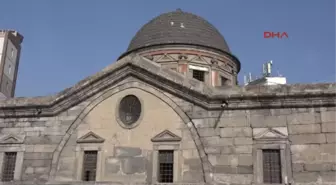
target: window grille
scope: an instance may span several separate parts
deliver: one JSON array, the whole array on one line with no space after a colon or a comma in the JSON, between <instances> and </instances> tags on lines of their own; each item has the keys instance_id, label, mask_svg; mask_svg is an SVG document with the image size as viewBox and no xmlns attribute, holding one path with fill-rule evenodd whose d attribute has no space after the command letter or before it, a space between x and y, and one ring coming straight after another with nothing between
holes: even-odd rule
<instances>
[{"instance_id":1,"label":"window grille","mask_svg":"<svg viewBox=\"0 0 336 185\"><path fill-rule=\"evenodd\" d=\"M84 152L83 165L83 178L82 176L83 181L95 181L96 177L96 173L97 159L97 151L86 151Z\"/></svg>"},{"instance_id":2,"label":"window grille","mask_svg":"<svg viewBox=\"0 0 336 185\"><path fill-rule=\"evenodd\" d=\"M119 108L119 115L120 119L124 124L129 125L133 124L134 123L139 119L141 112L141 104L139 100L136 96L132 95L128 95L121 100Z\"/></svg>"},{"instance_id":3,"label":"window grille","mask_svg":"<svg viewBox=\"0 0 336 185\"><path fill-rule=\"evenodd\" d=\"M264 183L271 183L271 184L275 183L280 184L282 183L281 172L281 165L280 150L272 149L266 149L268 150L263 150L263 175Z\"/></svg>"},{"instance_id":4,"label":"window grille","mask_svg":"<svg viewBox=\"0 0 336 185\"><path fill-rule=\"evenodd\" d=\"M193 70L193 78L194 78L200 81L204 82L204 73L206 72L198 70Z\"/></svg>"},{"instance_id":5,"label":"window grille","mask_svg":"<svg viewBox=\"0 0 336 185\"><path fill-rule=\"evenodd\" d=\"M15 152L6 152L4 156L4 160L2 172L2 181L13 181L14 179L14 175L16 160L17 153Z\"/></svg>"},{"instance_id":6,"label":"window grille","mask_svg":"<svg viewBox=\"0 0 336 185\"><path fill-rule=\"evenodd\" d=\"M172 183L173 181L173 172L174 166L173 168L174 160L174 151L170 150L160 150L159 153L159 182L162 183Z\"/></svg>"}]
</instances>

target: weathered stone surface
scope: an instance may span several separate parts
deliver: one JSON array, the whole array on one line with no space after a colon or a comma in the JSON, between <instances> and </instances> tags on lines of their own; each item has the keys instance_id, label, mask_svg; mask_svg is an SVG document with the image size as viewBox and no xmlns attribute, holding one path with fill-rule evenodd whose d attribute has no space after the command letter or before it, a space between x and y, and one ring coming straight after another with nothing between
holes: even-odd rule
<instances>
[{"instance_id":1,"label":"weathered stone surface","mask_svg":"<svg viewBox=\"0 0 336 185\"><path fill-rule=\"evenodd\" d=\"M40 131L29 131L24 133L26 133L26 136L40 136Z\"/></svg>"},{"instance_id":2,"label":"weathered stone surface","mask_svg":"<svg viewBox=\"0 0 336 185\"><path fill-rule=\"evenodd\" d=\"M36 144L34 145L26 145L26 151L29 152L54 152L57 146L56 144Z\"/></svg>"},{"instance_id":3,"label":"weathered stone surface","mask_svg":"<svg viewBox=\"0 0 336 185\"><path fill-rule=\"evenodd\" d=\"M243 154L235 155L230 155L223 154L216 156L215 160L212 162L214 162L213 165L221 165L240 166L248 166L252 165L253 161L252 159L252 155Z\"/></svg>"},{"instance_id":4,"label":"weathered stone surface","mask_svg":"<svg viewBox=\"0 0 336 185\"><path fill-rule=\"evenodd\" d=\"M214 128L216 120L216 118L206 118L202 119L193 119L192 121L195 125L196 128Z\"/></svg>"},{"instance_id":5,"label":"weathered stone surface","mask_svg":"<svg viewBox=\"0 0 336 185\"><path fill-rule=\"evenodd\" d=\"M48 173L50 168L48 167L36 167L34 170L35 173L44 174Z\"/></svg>"},{"instance_id":6,"label":"weathered stone surface","mask_svg":"<svg viewBox=\"0 0 336 185\"><path fill-rule=\"evenodd\" d=\"M203 176L202 172L196 171L186 171L184 172L183 173L183 178L182 180L183 182L194 183L202 182L203 180Z\"/></svg>"},{"instance_id":7,"label":"weathered stone surface","mask_svg":"<svg viewBox=\"0 0 336 185\"><path fill-rule=\"evenodd\" d=\"M34 172L34 168L32 167L27 167L25 171L24 172L24 173L29 174L33 174Z\"/></svg>"},{"instance_id":8,"label":"weathered stone surface","mask_svg":"<svg viewBox=\"0 0 336 185\"><path fill-rule=\"evenodd\" d=\"M197 129L199 134L199 135L203 137L204 136L214 136L218 135L218 133L219 131L214 128L199 128Z\"/></svg>"},{"instance_id":9,"label":"weathered stone surface","mask_svg":"<svg viewBox=\"0 0 336 185\"><path fill-rule=\"evenodd\" d=\"M234 149L235 153L240 154L238 153L245 154L252 154L252 145L238 145L240 146L235 146Z\"/></svg>"},{"instance_id":10,"label":"weathered stone surface","mask_svg":"<svg viewBox=\"0 0 336 185\"><path fill-rule=\"evenodd\" d=\"M114 174L119 172L120 170L120 163L121 165L120 159L112 157L108 157L106 160L105 167L105 173L108 174L112 173Z\"/></svg>"},{"instance_id":11,"label":"weathered stone surface","mask_svg":"<svg viewBox=\"0 0 336 185\"><path fill-rule=\"evenodd\" d=\"M250 119L251 123L251 125L253 128L266 127L277 127L286 126L286 116L254 116L252 115Z\"/></svg>"},{"instance_id":12,"label":"weathered stone surface","mask_svg":"<svg viewBox=\"0 0 336 185\"><path fill-rule=\"evenodd\" d=\"M201 160L198 158L188 158L190 159L185 159L184 162L184 164L189 166L189 169L194 170L198 170L200 169L202 164L201 165Z\"/></svg>"},{"instance_id":13,"label":"weathered stone surface","mask_svg":"<svg viewBox=\"0 0 336 185\"><path fill-rule=\"evenodd\" d=\"M294 171L293 175L294 181L298 183L301 182L305 183L309 183L316 182L318 178L318 173L312 172L303 172L297 173L297 172L295 173Z\"/></svg>"},{"instance_id":14,"label":"weathered stone surface","mask_svg":"<svg viewBox=\"0 0 336 185\"><path fill-rule=\"evenodd\" d=\"M322 132L327 133L335 133L336 131L336 123L322 123Z\"/></svg>"},{"instance_id":15,"label":"weathered stone surface","mask_svg":"<svg viewBox=\"0 0 336 185\"><path fill-rule=\"evenodd\" d=\"M62 137L63 136L27 136L26 138L25 136L25 140L24 143L27 144L57 144L61 141Z\"/></svg>"},{"instance_id":16,"label":"weathered stone surface","mask_svg":"<svg viewBox=\"0 0 336 185\"><path fill-rule=\"evenodd\" d=\"M312 145L293 145L291 146L292 158L293 163L304 163L308 164L315 163L335 163L335 145L333 144L323 144L319 145L315 144L310 144Z\"/></svg>"},{"instance_id":17,"label":"weathered stone surface","mask_svg":"<svg viewBox=\"0 0 336 185\"><path fill-rule=\"evenodd\" d=\"M221 150L221 148L219 147L205 147L204 149L207 154L220 154Z\"/></svg>"},{"instance_id":18,"label":"weathered stone surface","mask_svg":"<svg viewBox=\"0 0 336 185\"><path fill-rule=\"evenodd\" d=\"M123 159L122 158L121 168L123 173L128 174L143 173L145 170L145 159L142 157L128 157Z\"/></svg>"},{"instance_id":19,"label":"weathered stone surface","mask_svg":"<svg viewBox=\"0 0 336 185\"><path fill-rule=\"evenodd\" d=\"M288 124L315 124L316 122L315 114L314 114L310 112L308 113L296 113L289 115L287 115L287 119L286 119Z\"/></svg>"},{"instance_id":20,"label":"weathered stone surface","mask_svg":"<svg viewBox=\"0 0 336 185\"><path fill-rule=\"evenodd\" d=\"M328 164L305 164L304 167L305 171L315 172L324 171L331 171L332 169L332 164L330 163Z\"/></svg>"},{"instance_id":21,"label":"weathered stone surface","mask_svg":"<svg viewBox=\"0 0 336 185\"><path fill-rule=\"evenodd\" d=\"M244 185L251 184L253 176L254 175L246 174L214 174L214 178L215 182L221 183L224 184L235 184Z\"/></svg>"},{"instance_id":22,"label":"weathered stone surface","mask_svg":"<svg viewBox=\"0 0 336 185\"><path fill-rule=\"evenodd\" d=\"M39 159L52 159L53 153L40 152L36 152L28 153L30 152L25 152L24 155L24 159L28 159L26 160L30 159L34 160Z\"/></svg>"},{"instance_id":23,"label":"weathered stone surface","mask_svg":"<svg viewBox=\"0 0 336 185\"><path fill-rule=\"evenodd\" d=\"M31 127L31 123L29 122L18 122L14 124L14 127Z\"/></svg>"},{"instance_id":24,"label":"weathered stone surface","mask_svg":"<svg viewBox=\"0 0 336 185\"><path fill-rule=\"evenodd\" d=\"M142 151L140 148L124 147L117 147L115 148L116 152L116 156L119 157L132 157L141 155Z\"/></svg>"},{"instance_id":25,"label":"weathered stone surface","mask_svg":"<svg viewBox=\"0 0 336 185\"><path fill-rule=\"evenodd\" d=\"M246 137L237 137L235 138L234 139L234 145L251 145L253 143L252 138Z\"/></svg>"},{"instance_id":26,"label":"weathered stone surface","mask_svg":"<svg viewBox=\"0 0 336 185\"><path fill-rule=\"evenodd\" d=\"M24 160L24 162L23 162L25 166L36 167L43 167L50 166L51 162L51 160L45 159L43 160Z\"/></svg>"},{"instance_id":27,"label":"weathered stone surface","mask_svg":"<svg viewBox=\"0 0 336 185\"><path fill-rule=\"evenodd\" d=\"M223 137L251 137L252 135L252 129L249 127L229 127L227 128L221 128L220 131L220 136Z\"/></svg>"},{"instance_id":28,"label":"weathered stone surface","mask_svg":"<svg viewBox=\"0 0 336 185\"><path fill-rule=\"evenodd\" d=\"M322 123L328 123L328 122L332 123L336 123L336 112L334 111L322 111L321 113L321 117Z\"/></svg>"},{"instance_id":29,"label":"weathered stone surface","mask_svg":"<svg viewBox=\"0 0 336 185\"><path fill-rule=\"evenodd\" d=\"M303 125L289 125L288 130L290 135L291 134L302 134L317 133L321 133L321 128L320 124L307 124Z\"/></svg>"},{"instance_id":30,"label":"weathered stone surface","mask_svg":"<svg viewBox=\"0 0 336 185\"><path fill-rule=\"evenodd\" d=\"M327 144L328 143L335 143L336 141L336 134L334 133L326 133Z\"/></svg>"},{"instance_id":31,"label":"weathered stone surface","mask_svg":"<svg viewBox=\"0 0 336 185\"><path fill-rule=\"evenodd\" d=\"M214 172L216 173L233 174L252 174L253 172L253 167L251 166L237 166L221 165L217 165L215 166L214 167Z\"/></svg>"},{"instance_id":32,"label":"weathered stone surface","mask_svg":"<svg viewBox=\"0 0 336 185\"><path fill-rule=\"evenodd\" d=\"M214 136L210 137L205 137L201 138L201 140L204 145L204 146L208 147L223 146L229 146L233 145L233 139L231 138L221 138L218 136Z\"/></svg>"},{"instance_id":33,"label":"weathered stone surface","mask_svg":"<svg viewBox=\"0 0 336 185\"><path fill-rule=\"evenodd\" d=\"M336 177L335 172L322 172L321 174L322 182L336 182Z\"/></svg>"},{"instance_id":34,"label":"weathered stone surface","mask_svg":"<svg viewBox=\"0 0 336 185\"><path fill-rule=\"evenodd\" d=\"M304 164L300 163L294 163L292 164L293 172L303 172L304 170Z\"/></svg>"},{"instance_id":35,"label":"weathered stone surface","mask_svg":"<svg viewBox=\"0 0 336 185\"><path fill-rule=\"evenodd\" d=\"M325 134L302 134L300 135L290 135L290 140L292 143L293 144L315 144L326 143L326 138Z\"/></svg>"},{"instance_id":36,"label":"weathered stone surface","mask_svg":"<svg viewBox=\"0 0 336 185\"><path fill-rule=\"evenodd\" d=\"M247 118L242 116L243 117L225 117L221 118L217 126L220 128L233 127L245 127L249 126L249 124L247 120Z\"/></svg>"}]
</instances>

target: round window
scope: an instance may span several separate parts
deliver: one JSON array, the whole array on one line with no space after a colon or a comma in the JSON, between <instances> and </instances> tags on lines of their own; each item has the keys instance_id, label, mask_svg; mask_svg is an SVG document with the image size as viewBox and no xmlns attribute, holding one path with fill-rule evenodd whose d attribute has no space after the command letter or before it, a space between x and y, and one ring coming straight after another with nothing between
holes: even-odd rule
<instances>
[{"instance_id":1,"label":"round window","mask_svg":"<svg viewBox=\"0 0 336 185\"><path fill-rule=\"evenodd\" d=\"M120 121L128 127L135 123L139 118L141 114L141 105L140 101L136 96L132 95L127 95L127 96L123 98L120 102L119 107L119 117Z\"/></svg>"}]
</instances>

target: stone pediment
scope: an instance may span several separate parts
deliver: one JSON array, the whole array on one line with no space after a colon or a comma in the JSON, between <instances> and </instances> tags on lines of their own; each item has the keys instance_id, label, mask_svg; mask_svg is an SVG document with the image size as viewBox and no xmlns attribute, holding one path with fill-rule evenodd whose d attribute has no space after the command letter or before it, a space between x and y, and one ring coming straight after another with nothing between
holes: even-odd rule
<instances>
[{"instance_id":1,"label":"stone pediment","mask_svg":"<svg viewBox=\"0 0 336 185\"><path fill-rule=\"evenodd\" d=\"M77 143L101 143L105 141L105 139L104 139L91 131L90 132L81 137L77 140Z\"/></svg>"},{"instance_id":2,"label":"stone pediment","mask_svg":"<svg viewBox=\"0 0 336 185\"><path fill-rule=\"evenodd\" d=\"M285 139L289 137L285 134L275 129L269 128L268 128L263 131L255 135L254 138L258 140L276 139Z\"/></svg>"},{"instance_id":3,"label":"stone pediment","mask_svg":"<svg viewBox=\"0 0 336 185\"><path fill-rule=\"evenodd\" d=\"M0 139L0 144L22 144L24 140L24 138L21 138L21 137L10 134L10 135L5 136Z\"/></svg>"},{"instance_id":4,"label":"stone pediment","mask_svg":"<svg viewBox=\"0 0 336 185\"><path fill-rule=\"evenodd\" d=\"M181 137L180 137L168 130L164 130L164 131L158 134L151 139L152 142L170 142L175 141L173 142L181 141Z\"/></svg>"}]
</instances>

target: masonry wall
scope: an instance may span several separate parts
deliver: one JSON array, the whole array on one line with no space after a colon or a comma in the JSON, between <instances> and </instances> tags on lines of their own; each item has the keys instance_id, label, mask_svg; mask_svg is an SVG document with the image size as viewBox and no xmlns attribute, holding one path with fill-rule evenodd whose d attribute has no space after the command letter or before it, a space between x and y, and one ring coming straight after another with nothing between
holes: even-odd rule
<instances>
[{"instance_id":1,"label":"masonry wall","mask_svg":"<svg viewBox=\"0 0 336 185\"><path fill-rule=\"evenodd\" d=\"M254 173L257 169L255 163L255 154L256 138L266 130L271 128L284 134L289 142L289 157L291 180L292 184L300 185L317 184L335 184L335 170L336 166L335 143L335 107L266 109L209 111L166 92L162 93L149 86L137 82L125 85L125 88L134 87L133 91L143 99L143 103L149 105L144 111L147 117L142 118L147 129L137 128L128 136L126 131L119 138L119 145L113 138L114 133L123 133L124 131L117 127L117 123L113 126L115 104L119 98L126 94L118 93L114 97L112 94L121 91L120 87L112 89L109 95L102 96L107 90L69 109L54 117L15 118L0 119L1 137L13 135L17 140L16 144L1 143L0 152L10 151L18 149L23 152L22 161L22 167L16 180L18 184L35 184L39 183L64 184L75 184L78 180L76 157L76 140L91 130L106 140L103 147L107 152L102 162L104 171L99 178L103 181L118 181L120 185L130 183L130 177L139 182L151 183L151 149L152 143L148 140L164 129L168 129L182 137L181 148L181 157L179 173L181 182L203 182L203 172L207 174L213 184L253 184L256 177ZM144 135L132 143L129 139L137 134ZM126 156L118 155L117 150L122 150ZM144 93L144 89L151 93ZM108 175L113 174L113 179ZM167 103L169 99L172 103Z\"/></svg>"},{"instance_id":2,"label":"masonry wall","mask_svg":"<svg viewBox=\"0 0 336 185\"><path fill-rule=\"evenodd\" d=\"M202 110L197 111L194 109L190 115L192 117L203 142L209 160L213 167L213 171L217 176L217 181L222 183L245 184L249 184L253 182L253 171L257 169L253 165L255 159L253 155L254 142L254 137L264 130L270 128L276 129L288 134L288 138L290 145L290 159L294 184L335 184L335 158L335 124L335 108L294 108L292 109L238 110L237 111L209 112ZM221 113L220 120L217 119Z\"/></svg>"},{"instance_id":3,"label":"masonry wall","mask_svg":"<svg viewBox=\"0 0 336 185\"><path fill-rule=\"evenodd\" d=\"M179 182L198 183L203 181L202 166L198 152L190 132L183 120L170 105L166 103L155 89L147 88L130 88L126 85L125 90L112 88L96 95L90 99L75 106L55 117L13 118L0 120L1 133L2 137L13 136L20 141L15 144L4 143L0 147L0 152L16 151L19 147L23 154L22 168L18 179L14 179L19 184L49 183L54 184L71 184L80 182L82 169L78 168L83 161L79 157L77 140L84 135L91 131L105 139L104 144L94 143L90 146L98 146L102 152L97 171L97 181L121 184L136 183L151 184L153 173L153 143L150 139L165 130L169 130L181 138L177 155L178 167L173 169L177 171L177 178ZM139 125L132 129L124 129L116 121L118 100L129 94L134 94L141 100L143 111Z\"/></svg>"}]
</instances>

